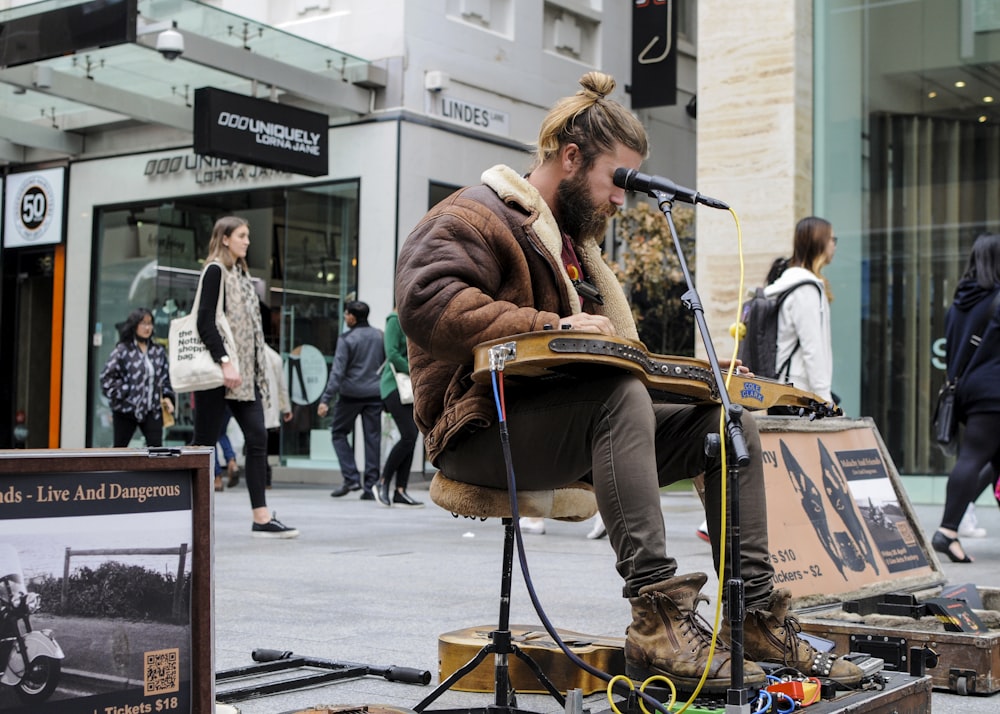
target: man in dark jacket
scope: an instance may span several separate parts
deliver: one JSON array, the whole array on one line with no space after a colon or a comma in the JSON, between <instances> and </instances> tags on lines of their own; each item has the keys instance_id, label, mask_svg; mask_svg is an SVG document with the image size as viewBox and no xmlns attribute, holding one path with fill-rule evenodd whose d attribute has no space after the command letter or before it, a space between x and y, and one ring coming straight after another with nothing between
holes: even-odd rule
<instances>
[{"instance_id":1,"label":"man in dark jacket","mask_svg":"<svg viewBox=\"0 0 1000 714\"><path fill-rule=\"evenodd\" d=\"M622 289L600 252L609 219L624 202L624 192L612 182L616 168L638 169L647 153L647 137L641 123L619 103L606 98L616 84L610 76L591 71L581 79L582 91L557 103L542 123L535 162L526 178L504 165L485 171L481 185L459 191L433 208L408 237L398 260L396 286L399 318L407 335L417 423L424 434L428 458L450 479L505 489L507 481L492 387L471 381L474 348L482 342L526 332L564 328L638 340L637 330ZM541 382L506 390L506 419L518 487L546 490L582 480L591 481L633 612L624 650L629 674L636 679L662 674L689 692L707 668L706 691L723 692L730 685L732 652L722 643L709 658L712 633L696 612L706 573L677 574L677 562L667 555L659 488L706 471L708 515L714 553L718 559L722 468L717 458L707 464L702 451L704 435L719 429L719 405L654 404L638 377L616 373L590 379ZM741 471L742 568L747 607L745 647L749 660L771 660L846 682L859 682L862 673L854 664L817 652L797 636L788 612L789 591L774 591L768 546L760 442L752 419L743 419L752 464ZM757 687L766 681L761 667L746 661L744 682Z\"/></svg>"},{"instance_id":2,"label":"man in dark jacket","mask_svg":"<svg viewBox=\"0 0 1000 714\"><path fill-rule=\"evenodd\" d=\"M381 366L385 362L383 333L368 324L369 306L364 302L353 301L346 303L344 317L349 330L339 338L326 388L320 399L317 412L321 418L329 412L329 402L339 395L333 414L331 429L333 446L337 455L343 479L342 485L330 494L334 497L341 497L352 491L363 490L361 500L374 500L373 488L379 479L381 420L382 405L380 391ZM354 456L354 450L348 438L359 414L362 418L365 458L365 468L363 484Z\"/></svg>"}]
</instances>

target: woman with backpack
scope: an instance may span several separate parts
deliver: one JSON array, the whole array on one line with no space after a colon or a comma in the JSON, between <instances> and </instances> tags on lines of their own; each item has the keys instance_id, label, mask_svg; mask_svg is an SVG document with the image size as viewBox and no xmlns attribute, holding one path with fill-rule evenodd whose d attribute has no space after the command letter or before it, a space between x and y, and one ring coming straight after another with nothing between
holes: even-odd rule
<instances>
[{"instance_id":1,"label":"woman with backpack","mask_svg":"<svg viewBox=\"0 0 1000 714\"><path fill-rule=\"evenodd\" d=\"M831 223L819 217L811 216L800 220L795 229L792 258L776 262L768 276L769 283L764 290L765 297L774 298L787 293L781 301L777 327L777 351L775 368L779 379L792 383L798 388L817 394L825 400L832 401L832 348L830 314L831 292L827 280L821 273L822 269L832 261L836 248L837 240Z\"/></svg>"}]
</instances>

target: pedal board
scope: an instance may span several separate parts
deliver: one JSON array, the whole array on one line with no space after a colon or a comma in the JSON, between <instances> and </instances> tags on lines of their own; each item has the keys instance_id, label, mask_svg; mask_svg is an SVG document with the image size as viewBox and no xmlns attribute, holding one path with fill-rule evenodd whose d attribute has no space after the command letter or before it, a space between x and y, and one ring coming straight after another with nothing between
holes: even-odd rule
<instances>
[{"instance_id":1,"label":"pedal board","mask_svg":"<svg viewBox=\"0 0 1000 714\"><path fill-rule=\"evenodd\" d=\"M916 677L904 673L875 671L879 662L860 659L862 670L870 673L859 687L846 689L830 680L822 680L822 695L813 703L809 704L808 711L821 714L872 714L890 711L930 711L931 698L931 680L929 676ZM699 696L684 712L692 714L725 714L728 710L725 694ZM642 714L636 697L617 701L615 710L607 709L599 711L594 714ZM644 690L660 702L669 702L669 690L654 685ZM772 704L766 711L773 713L790 710L799 706L787 699L778 704ZM677 692L677 699L670 710L679 711L687 701L682 692ZM816 692L803 688L801 694L807 701L815 697ZM790 687L791 693L798 694L795 687Z\"/></svg>"},{"instance_id":2,"label":"pedal board","mask_svg":"<svg viewBox=\"0 0 1000 714\"><path fill-rule=\"evenodd\" d=\"M885 666L885 661L882 659L863 652L850 652L842 657L845 661L851 662L861 669L865 679L871 678L881 672Z\"/></svg>"}]
</instances>

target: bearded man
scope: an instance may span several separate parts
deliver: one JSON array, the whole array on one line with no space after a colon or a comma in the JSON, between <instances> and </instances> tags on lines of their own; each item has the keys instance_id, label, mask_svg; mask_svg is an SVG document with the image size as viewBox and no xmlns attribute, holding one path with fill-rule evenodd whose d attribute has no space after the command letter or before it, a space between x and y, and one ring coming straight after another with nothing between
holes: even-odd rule
<instances>
[{"instance_id":1,"label":"bearded man","mask_svg":"<svg viewBox=\"0 0 1000 714\"><path fill-rule=\"evenodd\" d=\"M410 234L398 259L396 285L399 319L408 338L416 424L424 434L427 457L450 479L506 490L507 476L492 388L471 381L475 345L521 333L564 328L639 340L623 290L600 252L608 221L624 202L624 191L612 181L616 168L638 169L648 152L645 128L625 107L608 97L616 82L606 74L591 72L581 77L582 90L557 102L542 122L533 166L525 177L506 166L495 166L482 174L482 184L461 190L434 207ZM706 573L677 574L677 562L668 555L659 488L705 471L707 513L714 553L718 554L722 468L718 458L705 461L704 436L719 429L719 405L655 404L637 376L615 373L584 381L558 380L506 389L507 427L518 489L553 489L581 480L592 483L632 611L625 652L629 676L641 680L654 674L668 676L678 688L691 691L707 667L706 692L724 692L730 684L732 652L723 643L709 659L711 630L696 612ZM814 676L830 676L850 685L861 680L860 668L833 655L822 655L800 638L788 610L789 592L773 591L759 438L752 419L743 422L752 464L741 471L741 564L746 601L744 683L762 687L766 677L755 661L780 662Z\"/></svg>"}]
</instances>

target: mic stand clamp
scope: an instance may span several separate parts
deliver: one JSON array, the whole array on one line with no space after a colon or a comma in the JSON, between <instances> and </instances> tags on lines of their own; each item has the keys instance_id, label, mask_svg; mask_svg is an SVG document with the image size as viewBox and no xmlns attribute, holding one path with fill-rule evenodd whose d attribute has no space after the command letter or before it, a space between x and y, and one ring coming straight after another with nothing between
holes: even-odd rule
<instances>
[{"instance_id":1,"label":"mic stand clamp","mask_svg":"<svg viewBox=\"0 0 1000 714\"><path fill-rule=\"evenodd\" d=\"M727 691L726 713L731 714L749 714L751 696L744 680L743 657L743 622L745 614L744 583L741 576L739 507L738 492L739 468L749 466L750 458L742 426L742 407L731 402L704 315L704 311L685 258L672 215L673 195L659 190L650 190L648 194L656 199L659 208L666 218L677 257L688 288L681 299L685 306L692 311L703 343L726 418L725 437L732 448L731 461L726 464L729 496L729 516L726 536L729 540L730 576L727 581L727 600L731 630L732 657L730 687Z\"/></svg>"}]
</instances>

